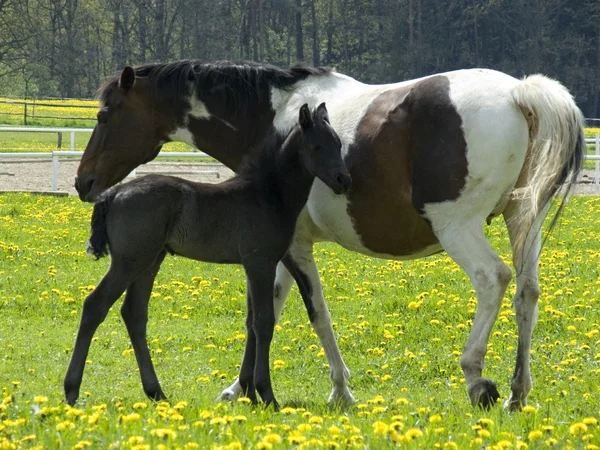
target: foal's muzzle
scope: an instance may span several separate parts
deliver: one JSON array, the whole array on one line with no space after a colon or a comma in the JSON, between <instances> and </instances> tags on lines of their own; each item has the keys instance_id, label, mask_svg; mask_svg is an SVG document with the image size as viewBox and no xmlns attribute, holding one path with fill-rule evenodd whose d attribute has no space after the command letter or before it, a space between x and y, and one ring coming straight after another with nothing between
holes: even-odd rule
<instances>
[{"instance_id":1,"label":"foal's muzzle","mask_svg":"<svg viewBox=\"0 0 600 450\"><path fill-rule=\"evenodd\" d=\"M334 193L339 195L347 193L350 189L352 183L352 179L349 173L339 173L335 178L335 182L333 186L330 186Z\"/></svg>"}]
</instances>

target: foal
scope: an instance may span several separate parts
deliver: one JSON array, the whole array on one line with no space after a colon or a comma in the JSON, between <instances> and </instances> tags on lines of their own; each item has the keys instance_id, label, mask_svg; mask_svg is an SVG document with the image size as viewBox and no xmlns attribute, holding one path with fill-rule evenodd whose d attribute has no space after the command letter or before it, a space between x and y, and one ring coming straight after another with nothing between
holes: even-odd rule
<instances>
[{"instance_id":1,"label":"foal","mask_svg":"<svg viewBox=\"0 0 600 450\"><path fill-rule=\"evenodd\" d=\"M86 298L73 353L64 381L66 400L72 406L78 398L85 362L93 335L113 304L126 291L121 313L133 346L145 393L153 400L165 399L153 366L146 341L146 328L148 317L148 304L155 277L167 252L200 261L243 264L247 279L247 341L239 378L244 392L256 403L256 390L265 403L278 407L272 389L269 370L269 350L274 328L273 288L277 264L286 254L291 243L297 219L306 202L315 177L319 178L337 194L345 193L350 189L351 179L341 155L340 139L329 123L324 102L311 114L306 104L299 109L299 121L286 138L273 135L259 156L245 167L237 177L216 185L196 183L178 178L158 175L147 176L109 189L96 204L93 211L90 250L97 258L104 256L110 247L111 266L96 288Z\"/></svg>"}]
</instances>

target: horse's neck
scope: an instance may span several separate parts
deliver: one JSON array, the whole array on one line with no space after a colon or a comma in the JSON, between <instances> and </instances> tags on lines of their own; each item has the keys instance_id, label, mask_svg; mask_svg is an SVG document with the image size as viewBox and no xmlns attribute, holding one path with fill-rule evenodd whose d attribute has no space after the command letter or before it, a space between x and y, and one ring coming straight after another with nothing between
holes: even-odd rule
<instances>
[{"instance_id":1,"label":"horse's neck","mask_svg":"<svg viewBox=\"0 0 600 450\"><path fill-rule=\"evenodd\" d=\"M314 177L305 166L302 160L301 153L303 151L302 134L298 126L290 134L281 147L277 155L277 171L276 176L280 186L280 197L288 210L294 211L295 214L299 214L300 210L304 207L308 198Z\"/></svg>"}]
</instances>

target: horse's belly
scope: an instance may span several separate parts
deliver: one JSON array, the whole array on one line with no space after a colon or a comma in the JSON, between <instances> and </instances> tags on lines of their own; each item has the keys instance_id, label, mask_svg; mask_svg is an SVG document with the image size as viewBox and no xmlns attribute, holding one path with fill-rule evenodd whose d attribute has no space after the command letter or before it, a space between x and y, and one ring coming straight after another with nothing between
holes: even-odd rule
<instances>
[{"instance_id":1,"label":"horse's belly","mask_svg":"<svg viewBox=\"0 0 600 450\"><path fill-rule=\"evenodd\" d=\"M400 196L389 201L373 198L366 206L358 197L352 208L348 206L353 196L337 195L316 178L307 204L307 208L311 219L319 231L319 237L324 240L333 241L350 250L362 253L370 256L388 259L414 259L440 252L442 248L427 222ZM361 213L360 219L351 216L352 212Z\"/></svg>"}]
</instances>

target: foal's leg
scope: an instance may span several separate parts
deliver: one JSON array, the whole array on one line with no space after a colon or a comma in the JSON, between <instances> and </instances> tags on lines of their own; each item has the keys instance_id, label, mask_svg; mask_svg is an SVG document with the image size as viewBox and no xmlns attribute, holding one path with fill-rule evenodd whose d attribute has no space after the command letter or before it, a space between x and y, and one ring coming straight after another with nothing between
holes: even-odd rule
<instances>
[{"instance_id":1,"label":"foal's leg","mask_svg":"<svg viewBox=\"0 0 600 450\"><path fill-rule=\"evenodd\" d=\"M251 298L250 283L247 277L246 287L247 285L247 310L246 325L247 335L244 354L239 376L232 387L237 385L236 389L236 393L232 394L231 400L238 397L243 392L255 404L257 403L256 392L254 381L254 374L256 359L256 337L253 326L254 321L253 306Z\"/></svg>"},{"instance_id":2,"label":"foal's leg","mask_svg":"<svg viewBox=\"0 0 600 450\"><path fill-rule=\"evenodd\" d=\"M450 257L466 271L476 291L478 302L477 310L469 337L463 351L460 362L467 384L468 394L473 406L491 407L497 401L499 395L494 381L481 377L487 350L487 343L493 326L497 318L504 294L512 276L512 271L499 257L486 240L482 228L483 220L475 220L464 223L457 222L437 221L436 217L449 217L448 211L443 211L444 207L438 206L439 215L430 216L433 228L440 242Z\"/></svg>"},{"instance_id":3,"label":"foal's leg","mask_svg":"<svg viewBox=\"0 0 600 450\"><path fill-rule=\"evenodd\" d=\"M131 281L131 277L124 273L123 269L113 262L105 276L94 290L89 294L84 303L79 329L70 363L64 381L64 389L68 404L73 405L78 399L85 363L92 338L98 326L102 323L111 307L123 293Z\"/></svg>"},{"instance_id":4,"label":"foal's leg","mask_svg":"<svg viewBox=\"0 0 600 450\"><path fill-rule=\"evenodd\" d=\"M289 271L285 268L284 264L280 262L277 266L274 290L273 294L275 321L278 322L280 318L283 307L293 284L294 280ZM240 384L239 377L228 387L223 391L216 400L227 400L232 401L239 397L242 394L243 390ZM248 339L250 336L250 331L248 331ZM247 339L246 345L248 345L248 341ZM248 325L246 330L249 330Z\"/></svg>"},{"instance_id":5,"label":"foal's leg","mask_svg":"<svg viewBox=\"0 0 600 450\"><path fill-rule=\"evenodd\" d=\"M148 305L155 278L166 253L163 251L157 258L153 266L140 274L128 288L121 310L121 314L127 328L137 361L144 391L149 398L156 401L167 399L161 388L152 362L147 343L146 335L148 316Z\"/></svg>"},{"instance_id":6,"label":"foal's leg","mask_svg":"<svg viewBox=\"0 0 600 450\"><path fill-rule=\"evenodd\" d=\"M275 320L273 301L273 288L277 261L255 260L249 261L244 261L244 267L247 273L248 285L252 307L252 327L256 341L254 376L254 385L258 393L267 405L273 404L277 411L279 406L274 396L270 376L269 352L274 330ZM241 379L242 384L244 388L244 379Z\"/></svg>"},{"instance_id":7,"label":"foal's leg","mask_svg":"<svg viewBox=\"0 0 600 450\"><path fill-rule=\"evenodd\" d=\"M536 219L527 237L522 258L517 255L513 255L517 277L517 287L513 302L515 308L518 331L518 344L515 368L511 384L511 395L504 405L511 410L517 410L526 404L527 396L532 387L532 383L530 371L530 353L532 333L537 319L538 305L540 290L538 279L538 273L539 257L541 249L541 225L547 213L547 208ZM509 207L508 211L504 216L511 240L513 242L516 230L514 223L510 221L512 208ZM522 261L519 265L518 261Z\"/></svg>"}]
</instances>

